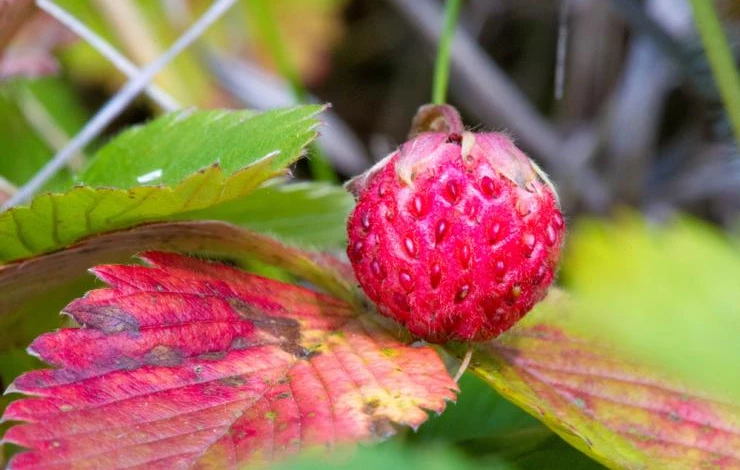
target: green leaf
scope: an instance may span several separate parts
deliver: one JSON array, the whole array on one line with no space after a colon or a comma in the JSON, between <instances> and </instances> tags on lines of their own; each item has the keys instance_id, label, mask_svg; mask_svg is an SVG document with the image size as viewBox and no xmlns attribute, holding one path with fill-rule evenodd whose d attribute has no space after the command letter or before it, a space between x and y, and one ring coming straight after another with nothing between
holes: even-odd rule
<instances>
[{"instance_id":1,"label":"green leaf","mask_svg":"<svg viewBox=\"0 0 740 470\"><path fill-rule=\"evenodd\" d=\"M515 469L520 470L539 470L543 469L554 470L596 470L606 468L595 461L588 458L558 437L552 435L544 441L538 444L536 448L516 457L511 457L505 460Z\"/></svg>"},{"instance_id":2,"label":"green leaf","mask_svg":"<svg viewBox=\"0 0 740 470\"><path fill-rule=\"evenodd\" d=\"M286 241L300 245L324 249L343 245L346 241L346 219L354 204L352 196L341 187L323 183L301 182L291 184L268 186L257 190L245 197L199 211L186 214L188 219L212 219L228 221L264 233L271 233Z\"/></svg>"},{"instance_id":3,"label":"green leaf","mask_svg":"<svg viewBox=\"0 0 740 470\"><path fill-rule=\"evenodd\" d=\"M346 470L366 470L389 469L418 470L473 470L479 468L470 460L448 448L434 447L410 450L401 446L395 440L378 446L360 448L355 453L342 452L329 456L306 455L284 464L275 465L275 470L327 470L327 468L336 468ZM516 470L505 464L498 464L485 467L491 470Z\"/></svg>"},{"instance_id":4,"label":"green leaf","mask_svg":"<svg viewBox=\"0 0 740 470\"><path fill-rule=\"evenodd\" d=\"M274 466L278 470L325 470L335 468L345 470L366 470L389 469L418 470L472 470L476 469L497 470L594 470L602 468L599 464L587 458L555 436L550 433L548 439L527 454L515 457L502 458L495 455L484 455L474 459L472 455L466 455L453 447L440 443L416 447L403 446L397 439L370 447L363 447L353 453L340 451L328 456L305 455L287 463Z\"/></svg>"},{"instance_id":5,"label":"green leaf","mask_svg":"<svg viewBox=\"0 0 740 470\"><path fill-rule=\"evenodd\" d=\"M63 194L44 194L36 197L28 207L17 207L0 214L0 262L6 262L59 249L90 235L159 220L166 220L247 195L265 181L285 172L285 167L298 159L304 146L316 136L316 115L322 108L317 105L282 110L275 110L251 117L243 112L209 111L168 115L146 126L126 132L102 149L82 176L82 180L90 184L115 186L128 189L77 187ZM137 179L150 179L160 172L162 177L156 182L176 184L172 187L160 186L137 187Z\"/></svg>"},{"instance_id":6,"label":"green leaf","mask_svg":"<svg viewBox=\"0 0 740 470\"><path fill-rule=\"evenodd\" d=\"M722 234L708 226L689 219L678 220L664 227L652 227L634 216L614 223L584 222L574 230L564 269L564 276L584 313L574 317L575 328L607 342L637 360L654 364L683 377L700 387L714 390L733 400L740 400L740 374L729 372L737 370L740 351L740 250Z\"/></svg>"},{"instance_id":7,"label":"green leaf","mask_svg":"<svg viewBox=\"0 0 740 470\"><path fill-rule=\"evenodd\" d=\"M248 111L230 111L220 110L175 112L155 120L143 126L137 126L127 130L99 151L79 179L82 184L98 187L112 187L128 189L145 184L174 185L209 165L218 165L225 175L231 175L245 166L267 156L275 154L268 169L274 171L281 169L295 161L296 157L313 137L316 125L315 115L321 110L321 106L312 105L270 111L258 114Z\"/></svg>"},{"instance_id":8,"label":"green leaf","mask_svg":"<svg viewBox=\"0 0 740 470\"><path fill-rule=\"evenodd\" d=\"M545 432L546 437L552 433L535 419L491 389L485 382L476 376L468 373L461 378L459 385L461 390L457 400L454 404L450 404L442 415L432 417L412 437L414 441L426 442L431 441L459 442L495 436L504 435L524 429L529 430L534 427Z\"/></svg>"},{"instance_id":9,"label":"green leaf","mask_svg":"<svg viewBox=\"0 0 740 470\"><path fill-rule=\"evenodd\" d=\"M432 441L436 445L454 443L468 455L475 456L477 461L488 464L505 462L513 469L521 470L558 469L597 469L603 467L566 443L549 429L523 410L496 393L487 383L469 372L460 379L460 390L456 403L448 405L444 413L438 416L432 416L417 432L409 437L414 444L429 445Z\"/></svg>"}]
</instances>

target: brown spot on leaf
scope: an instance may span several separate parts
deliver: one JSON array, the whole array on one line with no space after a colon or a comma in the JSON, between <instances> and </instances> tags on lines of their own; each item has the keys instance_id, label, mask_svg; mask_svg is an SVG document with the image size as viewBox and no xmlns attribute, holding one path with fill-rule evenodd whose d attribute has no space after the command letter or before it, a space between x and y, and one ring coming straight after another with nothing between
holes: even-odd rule
<instances>
[{"instance_id":1,"label":"brown spot on leaf","mask_svg":"<svg viewBox=\"0 0 740 470\"><path fill-rule=\"evenodd\" d=\"M362 409L363 413L368 414L366 415L372 416L379 407L381 402L377 399L371 399L364 404Z\"/></svg>"},{"instance_id":2,"label":"brown spot on leaf","mask_svg":"<svg viewBox=\"0 0 740 470\"><path fill-rule=\"evenodd\" d=\"M387 438L391 436L396 433L396 429L390 419L384 416L377 416L372 419L370 426L370 431L371 435L378 439L382 440Z\"/></svg>"},{"instance_id":3,"label":"brown spot on leaf","mask_svg":"<svg viewBox=\"0 0 740 470\"><path fill-rule=\"evenodd\" d=\"M146 355L145 362L150 365L165 367L172 367L180 365L183 360L182 353L176 349L166 345L158 345L150 350Z\"/></svg>"},{"instance_id":4,"label":"brown spot on leaf","mask_svg":"<svg viewBox=\"0 0 740 470\"><path fill-rule=\"evenodd\" d=\"M107 334L112 334L126 331L139 333L140 325L138 319L129 313L116 306L96 306L90 310L84 309L78 309L71 313L78 322L84 326L95 329Z\"/></svg>"},{"instance_id":5,"label":"brown spot on leaf","mask_svg":"<svg viewBox=\"0 0 740 470\"><path fill-rule=\"evenodd\" d=\"M220 384L231 387L239 387L245 385L247 381L243 377L239 376L228 376L230 377L225 377L219 380Z\"/></svg>"},{"instance_id":6,"label":"brown spot on leaf","mask_svg":"<svg viewBox=\"0 0 740 470\"><path fill-rule=\"evenodd\" d=\"M228 302L241 318L250 322L257 328L262 331L267 333L276 338L276 342L282 350L299 358L305 359L311 357L311 352L306 350L300 343L300 323L295 319L279 316L272 316L258 306L244 302L242 300L231 298Z\"/></svg>"},{"instance_id":7,"label":"brown spot on leaf","mask_svg":"<svg viewBox=\"0 0 740 470\"><path fill-rule=\"evenodd\" d=\"M117 359L116 364L118 369L128 370L132 370L136 369L141 366L140 362L133 358L127 356L123 356Z\"/></svg>"},{"instance_id":8,"label":"brown spot on leaf","mask_svg":"<svg viewBox=\"0 0 740 470\"><path fill-rule=\"evenodd\" d=\"M197 357L198 360L207 361L215 361L224 359L226 355L226 351L216 351L212 352L209 352L201 354Z\"/></svg>"},{"instance_id":9,"label":"brown spot on leaf","mask_svg":"<svg viewBox=\"0 0 740 470\"><path fill-rule=\"evenodd\" d=\"M232 341L229 347L229 349L236 350L243 350L248 348L252 346L252 343L247 340L246 338L242 337L237 337L232 340Z\"/></svg>"}]
</instances>

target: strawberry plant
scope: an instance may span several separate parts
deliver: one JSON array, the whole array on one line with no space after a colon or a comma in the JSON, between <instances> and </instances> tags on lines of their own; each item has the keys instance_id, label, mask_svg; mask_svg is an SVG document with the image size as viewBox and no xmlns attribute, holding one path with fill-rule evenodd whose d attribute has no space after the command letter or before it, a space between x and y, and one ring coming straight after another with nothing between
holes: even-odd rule
<instances>
[{"instance_id":1,"label":"strawberry plant","mask_svg":"<svg viewBox=\"0 0 740 470\"><path fill-rule=\"evenodd\" d=\"M470 81L469 64L477 60L463 26L453 49L461 1L447 0L441 30L431 104L420 107L406 142L391 145L385 158L366 169L336 155L354 151L350 132L328 104L308 104L306 84L321 79L321 52L337 30L343 2L285 2L183 1L180 10L146 2L64 2L0 2L1 75L25 75L0 85L0 331L0 467L9 469L310 468L681 469L740 469L740 376L735 372L740 351L740 258L736 236L706 214L665 216L619 208L609 219L586 216L584 207L608 192L619 206L633 182L610 190L611 160L619 145L576 137L564 142L522 103L513 84L496 101L511 121L512 132L493 132L463 118L446 100L450 67ZM737 118L736 80L712 9L696 3L696 20L731 124ZM78 78L111 66L69 42L67 26L131 77L93 117ZM260 111L233 106L240 90L227 75L238 69L258 85L273 83L263 75L273 66L289 102ZM146 92L149 119L102 133L139 92ZM421 25L440 5L422 2L392 2L400 13L414 10ZM578 151L611 146L600 165L579 168ZM175 43L139 70L116 46L138 59L156 51L164 37ZM248 61L225 64L215 50L247 55ZM47 43L30 33L41 24L50 28ZM183 54L153 83L152 78L179 53ZM115 78L97 76L104 86L121 86ZM232 20L205 31L222 14ZM69 76L27 78L59 70Z\"/></svg>"}]
</instances>

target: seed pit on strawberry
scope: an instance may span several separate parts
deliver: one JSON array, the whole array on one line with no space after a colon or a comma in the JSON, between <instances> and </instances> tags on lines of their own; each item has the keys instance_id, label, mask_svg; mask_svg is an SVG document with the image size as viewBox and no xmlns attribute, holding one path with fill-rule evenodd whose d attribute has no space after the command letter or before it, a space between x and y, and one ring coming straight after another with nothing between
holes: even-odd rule
<instances>
[{"instance_id":1,"label":"seed pit on strawberry","mask_svg":"<svg viewBox=\"0 0 740 470\"><path fill-rule=\"evenodd\" d=\"M483 194L489 197L493 197L496 193L496 186L492 179L487 176L483 176L480 181L480 189Z\"/></svg>"},{"instance_id":2,"label":"seed pit on strawberry","mask_svg":"<svg viewBox=\"0 0 740 470\"><path fill-rule=\"evenodd\" d=\"M413 289L413 280L410 273L409 273L405 271L401 271L399 276L399 280L402 287L403 287L406 292L411 292Z\"/></svg>"},{"instance_id":3,"label":"seed pit on strawberry","mask_svg":"<svg viewBox=\"0 0 740 470\"><path fill-rule=\"evenodd\" d=\"M416 256L416 246L415 242L410 238L412 237L406 237L404 241L404 246L408 255L413 258L417 257Z\"/></svg>"},{"instance_id":4,"label":"seed pit on strawberry","mask_svg":"<svg viewBox=\"0 0 740 470\"><path fill-rule=\"evenodd\" d=\"M370 212L364 212L361 217L361 222L363 227L366 231L370 229Z\"/></svg>"},{"instance_id":5,"label":"seed pit on strawberry","mask_svg":"<svg viewBox=\"0 0 740 470\"><path fill-rule=\"evenodd\" d=\"M422 217L425 213L425 207L421 197L420 198L418 195L413 198L413 210L414 214L418 217Z\"/></svg>"},{"instance_id":6,"label":"seed pit on strawberry","mask_svg":"<svg viewBox=\"0 0 740 470\"><path fill-rule=\"evenodd\" d=\"M552 225L548 225L546 231L546 238L548 245L553 246L557 240L556 235L555 229Z\"/></svg>"},{"instance_id":7,"label":"seed pit on strawberry","mask_svg":"<svg viewBox=\"0 0 740 470\"><path fill-rule=\"evenodd\" d=\"M495 271L498 277L502 278L506 272L506 265L504 261L500 260L497 260L495 264Z\"/></svg>"},{"instance_id":8,"label":"seed pit on strawberry","mask_svg":"<svg viewBox=\"0 0 740 470\"><path fill-rule=\"evenodd\" d=\"M453 180L449 180L445 185L445 190L442 196L451 204L456 204L458 200L459 194L459 186L457 182Z\"/></svg>"},{"instance_id":9,"label":"seed pit on strawberry","mask_svg":"<svg viewBox=\"0 0 740 470\"><path fill-rule=\"evenodd\" d=\"M436 245L440 244L444 238L444 237L447 232L449 225L445 220L440 220L437 224L435 230L435 241Z\"/></svg>"},{"instance_id":10,"label":"seed pit on strawberry","mask_svg":"<svg viewBox=\"0 0 740 470\"><path fill-rule=\"evenodd\" d=\"M459 254L459 260L462 268L467 270L470 266L471 256L471 252L470 248L467 244L463 244L461 248Z\"/></svg>"},{"instance_id":11,"label":"seed pit on strawberry","mask_svg":"<svg viewBox=\"0 0 740 470\"><path fill-rule=\"evenodd\" d=\"M441 279L441 268L438 263L434 263L431 267L430 278L430 283L433 289L435 289L439 286Z\"/></svg>"}]
</instances>

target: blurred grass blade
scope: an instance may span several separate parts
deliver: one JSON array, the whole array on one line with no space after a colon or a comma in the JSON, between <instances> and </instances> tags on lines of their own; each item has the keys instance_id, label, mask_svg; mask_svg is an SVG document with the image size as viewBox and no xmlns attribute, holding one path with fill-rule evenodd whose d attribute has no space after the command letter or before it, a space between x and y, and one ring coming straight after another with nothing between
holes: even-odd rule
<instances>
[{"instance_id":1,"label":"blurred grass blade","mask_svg":"<svg viewBox=\"0 0 740 470\"><path fill-rule=\"evenodd\" d=\"M733 125L736 142L740 145L740 75L731 50L729 46L720 21L714 7L712 0L691 0L696 25L702 41L727 112Z\"/></svg>"},{"instance_id":2,"label":"blurred grass blade","mask_svg":"<svg viewBox=\"0 0 740 470\"><path fill-rule=\"evenodd\" d=\"M438 52L435 64L433 88L432 103L437 104L445 104L450 72L450 56L458 18L462 2L462 0L446 0L443 28L438 47Z\"/></svg>"}]
</instances>

